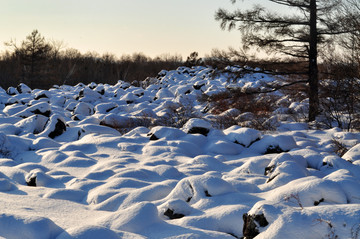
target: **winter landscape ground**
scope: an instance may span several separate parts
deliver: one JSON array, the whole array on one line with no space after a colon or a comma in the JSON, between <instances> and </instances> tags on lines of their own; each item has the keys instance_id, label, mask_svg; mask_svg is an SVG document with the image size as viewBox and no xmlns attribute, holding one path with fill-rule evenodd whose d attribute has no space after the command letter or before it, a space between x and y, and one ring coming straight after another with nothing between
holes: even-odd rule
<instances>
[{"instance_id":1,"label":"winter landscape ground","mask_svg":"<svg viewBox=\"0 0 360 239\"><path fill-rule=\"evenodd\" d=\"M251 128L251 114L231 109L216 115L211 113L211 104L197 99L204 95L209 96L232 88L243 89L262 89L268 83L282 80L263 73L248 73L231 80L227 73L215 74L212 69L204 67L187 68L183 66L175 71L161 71L157 78L149 78L138 88L120 80L116 85L99 84L55 86L48 90L31 89L22 83L16 88L0 89L0 237L25 239L70 238L254 238L360 238L360 133L344 131L338 128L318 130L300 120L307 108L307 101L296 102L280 92L274 92L278 100L273 103L276 109L267 123L272 125L272 130L262 131ZM350 149L340 157L334 149L334 142L339 142ZM223 124L228 117L243 124L233 126ZM229 70L242 71L241 67Z\"/></svg>"}]
</instances>

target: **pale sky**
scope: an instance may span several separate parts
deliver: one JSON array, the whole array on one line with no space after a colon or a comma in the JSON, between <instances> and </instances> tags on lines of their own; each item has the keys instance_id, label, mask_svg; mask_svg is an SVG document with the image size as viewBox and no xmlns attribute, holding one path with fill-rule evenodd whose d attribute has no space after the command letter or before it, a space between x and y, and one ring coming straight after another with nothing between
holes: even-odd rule
<instances>
[{"instance_id":1,"label":"pale sky","mask_svg":"<svg viewBox=\"0 0 360 239\"><path fill-rule=\"evenodd\" d=\"M18 44L36 28L47 39L64 41L67 47L77 49L84 53L88 51L94 51L101 54L108 52L113 53L118 56L140 52L152 57L166 53L173 54L179 54L186 58L191 52L196 51L202 56L211 52L213 48L226 49L230 46L235 47L240 47L240 33L236 31L229 32L220 30L219 23L214 20L215 11L220 7L232 10L236 8L227 0L88 0L0 0L0 53L6 49L3 43L15 38ZM237 6L250 6L256 2L267 2L263 0L239 0Z\"/></svg>"}]
</instances>

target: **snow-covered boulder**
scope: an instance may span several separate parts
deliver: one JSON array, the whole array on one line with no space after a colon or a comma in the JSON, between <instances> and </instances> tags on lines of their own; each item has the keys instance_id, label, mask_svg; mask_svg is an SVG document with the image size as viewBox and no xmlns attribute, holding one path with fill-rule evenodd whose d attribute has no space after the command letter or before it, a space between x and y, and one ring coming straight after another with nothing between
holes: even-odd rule
<instances>
[{"instance_id":1,"label":"snow-covered boulder","mask_svg":"<svg viewBox=\"0 0 360 239\"><path fill-rule=\"evenodd\" d=\"M74 115L78 115L87 116L92 115L94 112L94 108L91 104L84 102L79 102L75 107L73 113Z\"/></svg>"},{"instance_id":2,"label":"snow-covered boulder","mask_svg":"<svg viewBox=\"0 0 360 239\"><path fill-rule=\"evenodd\" d=\"M297 147L297 145L293 137L288 135L266 135L261 138L263 139L253 143L249 148L261 154L279 153L286 152L287 152Z\"/></svg>"},{"instance_id":3,"label":"snow-covered boulder","mask_svg":"<svg viewBox=\"0 0 360 239\"><path fill-rule=\"evenodd\" d=\"M233 142L241 145L245 147L248 147L253 143L259 140L260 140L262 133L257 130L254 129L237 126L232 126L223 131L229 140Z\"/></svg>"},{"instance_id":4,"label":"snow-covered boulder","mask_svg":"<svg viewBox=\"0 0 360 239\"><path fill-rule=\"evenodd\" d=\"M178 199L186 202L190 204L190 205L194 204L200 200L207 197L213 197L221 195L228 193L235 192L234 187L229 183L219 177L206 175L201 175L199 176L193 176L185 178L178 182L176 186L168 196L164 199L165 201L172 200L176 200Z\"/></svg>"},{"instance_id":5,"label":"snow-covered boulder","mask_svg":"<svg viewBox=\"0 0 360 239\"><path fill-rule=\"evenodd\" d=\"M138 98L138 97L133 94L134 93L129 92L127 93L120 98L120 100L124 101L128 104L131 104L135 102Z\"/></svg>"},{"instance_id":6,"label":"snow-covered boulder","mask_svg":"<svg viewBox=\"0 0 360 239\"><path fill-rule=\"evenodd\" d=\"M129 128L135 125L136 119L132 117L128 116L124 116L112 113L110 113L106 115L105 116L101 121L100 124L103 125L111 127L116 129L123 128Z\"/></svg>"},{"instance_id":7,"label":"snow-covered boulder","mask_svg":"<svg viewBox=\"0 0 360 239\"><path fill-rule=\"evenodd\" d=\"M11 155L13 150L14 150L14 146L11 143L5 133L0 133L0 156L5 157L6 157Z\"/></svg>"},{"instance_id":8,"label":"snow-covered boulder","mask_svg":"<svg viewBox=\"0 0 360 239\"><path fill-rule=\"evenodd\" d=\"M29 133L36 134L41 133L45 128L45 126L49 118L45 116L40 114L36 114L22 120L16 123L15 126L21 130L22 134L26 134Z\"/></svg>"},{"instance_id":9,"label":"snow-covered boulder","mask_svg":"<svg viewBox=\"0 0 360 239\"><path fill-rule=\"evenodd\" d=\"M169 140L172 140L179 139L185 136L186 134L182 131L178 129L170 127L161 126L157 126L153 128L152 128L148 134L149 137L150 135L150 140L156 140L162 138Z\"/></svg>"},{"instance_id":10,"label":"snow-covered boulder","mask_svg":"<svg viewBox=\"0 0 360 239\"><path fill-rule=\"evenodd\" d=\"M31 93L31 88L25 84L24 83L20 83L17 87L17 89L16 87L17 91L21 94L27 94Z\"/></svg>"},{"instance_id":11,"label":"snow-covered boulder","mask_svg":"<svg viewBox=\"0 0 360 239\"><path fill-rule=\"evenodd\" d=\"M26 182L28 186L29 186L38 187L36 186L45 187L63 187L62 183L44 172L40 169L33 169L35 170L31 170L25 177Z\"/></svg>"},{"instance_id":12,"label":"snow-covered boulder","mask_svg":"<svg viewBox=\"0 0 360 239\"><path fill-rule=\"evenodd\" d=\"M155 96L155 99L159 99L172 98L174 97L174 94L167 88L163 88L158 91L157 92Z\"/></svg>"},{"instance_id":13,"label":"snow-covered boulder","mask_svg":"<svg viewBox=\"0 0 360 239\"><path fill-rule=\"evenodd\" d=\"M50 91L45 90L41 90L35 93L37 94L34 95L34 99L37 100L44 98L48 98L48 99L52 98L52 95Z\"/></svg>"},{"instance_id":14,"label":"snow-covered boulder","mask_svg":"<svg viewBox=\"0 0 360 239\"><path fill-rule=\"evenodd\" d=\"M118 105L114 102L108 102L104 103L101 103L96 105L95 108L95 112L97 113L104 114L109 112L114 109L118 107Z\"/></svg>"},{"instance_id":15,"label":"snow-covered boulder","mask_svg":"<svg viewBox=\"0 0 360 239\"><path fill-rule=\"evenodd\" d=\"M183 127L183 131L189 134L201 134L205 136L209 133L212 127L211 123L210 123L205 120L197 118L192 118L187 121Z\"/></svg>"},{"instance_id":16,"label":"snow-covered boulder","mask_svg":"<svg viewBox=\"0 0 360 239\"><path fill-rule=\"evenodd\" d=\"M102 95L95 91L89 88L83 88L79 93L78 97L80 101L89 103L93 103L101 99L102 99Z\"/></svg>"},{"instance_id":17,"label":"snow-covered boulder","mask_svg":"<svg viewBox=\"0 0 360 239\"><path fill-rule=\"evenodd\" d=\"M0 236L4 238L23 239L25 238L30 239L44 239L55 238L64 231L52 221L47 218L36 216L18 215L14 214L2 213L0 216Z\"/></svg>"},{"instance_id":18,"label":"snow-covered boulder","mask_svg":"<svg viewBox=\"0 0 360 239\"><path fill-rule=\"evenodd\" d=\"M16 104L9 104L3 109L3 113L4 113L8 116L13 116L18 113L28 108L24 105L20 103L21 104L17 103L14 103Z\"/></svg>"},{"instance_id":19,"label":"snow-covered boulder","mask_svg":"<svg viewBox=\"0 0 360 239\"><path fill-rule=\"evenodd\" d=\"M124 231L137 233L141 231L149 228L157 224L161 223L161 219L159 217L157 208L154 204L147 202L141 202L125 209L120 210L104 220L101 224L111 229Z\"/></svg>"},{"instance_id":20,"label":"snow-covered boulder","mask_svg":"<svg viewBox=\"0 0 360 239\"><path fill-rule=\"evenodd\" d=\"M342 157L342 158L351 162L355 163L355 162L360 160L360 144L358 144L356 145L349 149L350 150L346 152Z\"/></svg>"},{"instance_id":21,"label":"snow-covered boulder","mask_svg":"<svg viewBox=\"0 0 360 239\"><path fill-rule=\"evenodd\" d=\"M46 102L38 102L35 104L30 106L19 112L13 115L15 116L23 118L26 118L32 115L36 114L43 115L47 117L49 117L51 114L51 106Z\"/></svg>"},{"instance_id":22,"label":"snow-covered boulder","mask_svg":"<svg viewBox=\"0 0 360 239\"><path fill-rule=\"evenodd\" d=\"M265 174L269 177L265 185L260 186L263 190L266 189L268 190L274 188L284 185L296 179L304 177L310 176L310 172L306 169L307 165L306 160L302 157L294 157L286 153L282 153L275 157L265 169Z\"/></svg>"},{"instance_id":23,"label":"snow-covered boulder","mask_svg":"<svg viewBox=\"0 0 360 239\"><path fill-rule=\"evenodd\" d=\"M266 198L267 200L280 203L280 202L285 203L290 206L300 207L308 207L315 206L323 204L347 204L347 198L345 193L338 183L330 180L322 179L313 176L309 176L293 180L287 184L276 188L266 193Z\"/></svg>"},{"instance_id":24,"label":"snow-covered boulder","mask_svg":"<svg viewBox=\"0 0 360 239\"><path fill-rule=\"evenodd\" d=\"M56 137L61 135L62 134L66 131L66 124L64 118L59 115L54 114L54 115L51 116L47 122L45 128L38 136L43 137L41 136L46 136L51 138L53 139Z\"/></svg>"},{"instance_id":25,"label":"snow-covered boulder","mask_svg":"<svg viewBox=\"0 0 360 239\"><path fill-rule=\"evenodd\" d=\"M8 95L15 95L19 94L18 90L17 89L13 87L9 87L6 92Z\"/></svg>"}]
</instances>

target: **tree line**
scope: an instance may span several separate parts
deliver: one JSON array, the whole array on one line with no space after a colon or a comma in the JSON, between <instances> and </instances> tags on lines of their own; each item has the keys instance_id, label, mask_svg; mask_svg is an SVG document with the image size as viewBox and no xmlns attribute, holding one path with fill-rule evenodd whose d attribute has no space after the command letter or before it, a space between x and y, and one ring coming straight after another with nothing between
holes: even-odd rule
<instances>
[{"instance_id":1,"label":"tree line","mask_svg":"<svg viewBox=\"0 0 360 239\"><path fill-rule=\"evenodd\" d=\"M16 86L20 83L25 83L31 88L47 89L55 85L64 85L62 84L74 85L80 82L87 84L91 82L114 84L120 80L135 83L143 80L149 76L155 76L163 69L168 70L176 68L184 63L180 55L163 54L154 58L149 57L142 53L135 53L131 55L124 55L118 58L113 54L109 53L101 55L95 52L90 52L83 54L75 48L65 48L63 41L48 40L39 33L38 30L34 30L19 44L12 40L5 43L9 48L0 57L0 86L5 89L11 86Z\"/></svg>"}]
</instances>

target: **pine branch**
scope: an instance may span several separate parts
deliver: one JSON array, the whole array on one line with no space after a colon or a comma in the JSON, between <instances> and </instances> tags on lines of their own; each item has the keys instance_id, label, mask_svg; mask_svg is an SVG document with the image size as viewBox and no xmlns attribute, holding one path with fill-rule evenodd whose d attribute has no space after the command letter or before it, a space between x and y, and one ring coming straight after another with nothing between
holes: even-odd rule
<instances>
[{"instance_id":1,"label":"pine branch","mask_svg":"<svg viewBox=\"0 0 360 239\"><path fill-rule=\"evenodd\" d=\"M270 2L274 2L274 3L286 6L292 7L305 8L309 8L309 5L304 4L304 1L288 0L269 0Z\"/></svg>"}]
</instances>

